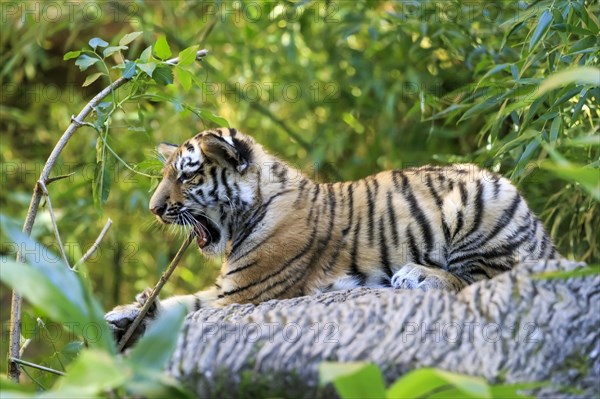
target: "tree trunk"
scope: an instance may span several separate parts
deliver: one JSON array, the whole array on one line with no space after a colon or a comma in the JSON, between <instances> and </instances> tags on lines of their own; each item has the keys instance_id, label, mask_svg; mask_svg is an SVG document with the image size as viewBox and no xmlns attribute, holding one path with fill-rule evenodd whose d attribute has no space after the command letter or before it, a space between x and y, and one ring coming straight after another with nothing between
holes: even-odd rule
<instances>
[{"instance_id":1,"label":"tree trunk","mask_svg":"<svg viewBox=\"0 0 600 399\"><path fill-rule=\"evenodd\" d=\"M359 289L264 303L258 306L237 305L221 310L203 309L189 316L185 323L167 370L201 397L282 395L297 397L329 396L332 388L318 388L318 366L323 361L370 361L380 365L388 384L412 369L434 367L455 372L485 377L490 383L550 382L529 392L542 397L590 397L599 394L600 368L600 314L598 307L600 296L600 276L572 277L568 279L539 279L534 276L540 272L575 269L582 264L564 261L520 265L512 271L467 287L458 294L438 291L379 289Z\"/></svg>"}]
</instances>

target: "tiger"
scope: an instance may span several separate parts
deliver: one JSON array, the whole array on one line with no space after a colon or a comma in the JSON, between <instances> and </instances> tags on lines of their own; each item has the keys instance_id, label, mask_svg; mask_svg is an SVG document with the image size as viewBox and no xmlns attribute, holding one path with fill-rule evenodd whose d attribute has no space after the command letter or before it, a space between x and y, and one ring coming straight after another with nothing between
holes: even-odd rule
<instances>
[{"instance_id":1,"label":"tiger","mask_svg":"<svg viewBox=\"0 0 600 399\"><path fill-rule=\"evenodd\" d=\"M318 183L267 151L251 137L233 128L220 128L201 132L179 146L166 143L159 144L158 151L165 161L161 180L149 202L149 209L160 223L185 226L193 236L201 253L208 256L224 255L224 261L214 286L193 294L175 296L153 303L140 328L141 333L158 314L178 304L184 304L190 313L206 307L221 308L231 304L256 304L273 299L282 299L360 287L387 287L395 289L439 289L457 292L471 284L509 270L518 263L561 258L542 223L530 209L514 185L502 176L472 164L432 165L383 172L352 182ZM122 336L151 294L148 288L132 304L118 306L104 316L117 337Z\"/></svg>"}]
</instances>

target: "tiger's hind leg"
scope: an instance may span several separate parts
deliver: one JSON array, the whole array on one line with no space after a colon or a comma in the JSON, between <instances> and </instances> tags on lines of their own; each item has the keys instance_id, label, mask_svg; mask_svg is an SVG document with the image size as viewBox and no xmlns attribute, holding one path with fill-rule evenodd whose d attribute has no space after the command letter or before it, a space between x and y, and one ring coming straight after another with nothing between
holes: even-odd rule
<instances>
[{"instance_id":1,"label":"tiger's hind leg","mask_svg":"<svg viewBox=\"0 0 600 399\"><path fill-rule=\"evenodd\" d=\"M428 267L413 263L408 263L396 272L391 279L391 284L393 288L400 289L418 289L427 290L436 289L447 290L457 292L466 286L467 282L452 274L440 268Z\"/></svg>"}]
</instances>

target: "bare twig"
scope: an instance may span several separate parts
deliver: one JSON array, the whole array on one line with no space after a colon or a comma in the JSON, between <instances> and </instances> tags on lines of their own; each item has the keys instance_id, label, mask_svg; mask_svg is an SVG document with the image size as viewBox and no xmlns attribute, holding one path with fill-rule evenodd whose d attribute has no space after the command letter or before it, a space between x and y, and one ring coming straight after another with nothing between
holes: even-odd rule
<instances>
[{"instance_id":1,"label":"bare twig","mask_svg":"<svg viewBox=\"0 0 600 399\"><path fill-rule=\"evenodd\" d=\"M43 193L46 197L46 199L51 220L55 234L56 239L58 243L63 259L66 265L71 268L62 242L56 221L55 215L52 206L49 193L45 184L41 179L37 183L42 188Z\"/></svg>"},{"instance_id":2,"label":"bare twig","mask_svg":"<svg viewBox=\"0 0 600 399\"><path fill-rule=\"evenodd\" d=\"M63 175L61 175L53 177L47 179L45 183L46 185L47 186L52 183L59 180L71 177L72 176L76 173L75 172L71 172L71 173Z\"/></svg>"},{"instance_id":3,"label":"bare twig","mask_svg":"<svg viewBox=\"0 0 600 399\"><path fill-rule=\"evenodd\" d=\"M73 267L73 269L76 269L88 259L97 249L100 243L108 231L112 224L112 220L109 218L106 223L96 240L88 250L82 257Z\"/></svg>"},{"instance_id":4,"label":"bare twig","mask_svg":"<svg viewBox=\"0 0 600 399\"><path fill-rule=\"evenodd\" d=\"M161 290L181 259L185 251L194 239L194 235L190 234L186 240L182 245L164 273L160 277L159 281L152 291L151 295L146 301L140 312L129 327L125 334L122 338L118 345L119 352L123 351L127 343L145 316L151 306L158 296Z\"/></svg>"},{"instance_id":5,"label":"bare twig","mask_svg":"<svg viewBox=\"0 0 600 399\"><path fill-rule=\"evenodd\" d=\"M87 103L77 116L72 117L70 124L56 144L46 162L38 180L47 183L50 173L58 157L75 131L83 125L85 119L104 98L131 80L127 78L121 77L102 90ZM21 313L22 297L13 290L11 302L11 308L8 367L7 375L13 382L18 382L20 373L20 369L17 361L19 359L21 330L20 326L21 320ZM24 223L23 227L23 231L28 237L31 233L37 214L43 191L40 185L36 183ZM204 49L196 52L196 60L199 60L209 52ZM25 258L23 252L18 250L16 258L17 262L24 262ZM167 61L167 63L172 65L178 63L178 57Z\"/></svg>"},{"instance_id":6,"label":"bare twig","mask_svg":"<svg viewBox=\"0 0 600 399\"><path fill-rule=\"evenodd\" d=\"M9 359L11 362L30 367L34 368L54 374L59 375L64 377L65 373L48 367L43 366L33 363L17 358L9 357Z\"/></svg>"}]
</instances>

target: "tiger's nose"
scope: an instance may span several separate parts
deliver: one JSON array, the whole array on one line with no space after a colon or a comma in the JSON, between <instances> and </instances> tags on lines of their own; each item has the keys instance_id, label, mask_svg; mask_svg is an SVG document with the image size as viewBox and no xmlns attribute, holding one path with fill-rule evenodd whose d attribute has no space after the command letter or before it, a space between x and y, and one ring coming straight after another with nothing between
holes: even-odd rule
<instances>
[{"instance_id":1,"label":"tiger's nose","mask_svg":"<svg viewBox=\"0 0 600 399\"><path fill-rule=\"evenodd\" d=\"M151 208L150 210L154 215L158 216L162 216L166 209L166 205L161 205L163 206L159 206Z\"/></svg>"}]
</instances>

